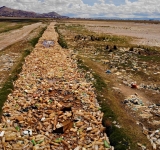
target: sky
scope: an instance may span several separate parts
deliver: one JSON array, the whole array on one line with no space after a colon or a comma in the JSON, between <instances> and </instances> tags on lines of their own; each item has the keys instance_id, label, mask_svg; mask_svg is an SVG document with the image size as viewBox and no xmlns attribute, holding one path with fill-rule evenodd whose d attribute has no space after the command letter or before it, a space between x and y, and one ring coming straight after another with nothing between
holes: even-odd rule
<instances>
[{"instance_id":1,"label":"sky","mask_svg":"<svg viewBox=\"0 0 160 150\"><path fill-rule=\"evenodd\" d=\"M70 17L91 18L104 17L111 18L115 17L122 18L160 18L160 0L0 0L0 7L3 6L9 7L11 8L24 10L29 11L33 11L39 13L44 13L51 12L53 11L58 13L61 15L69 16Z\"/></svg>"}]
</instances>

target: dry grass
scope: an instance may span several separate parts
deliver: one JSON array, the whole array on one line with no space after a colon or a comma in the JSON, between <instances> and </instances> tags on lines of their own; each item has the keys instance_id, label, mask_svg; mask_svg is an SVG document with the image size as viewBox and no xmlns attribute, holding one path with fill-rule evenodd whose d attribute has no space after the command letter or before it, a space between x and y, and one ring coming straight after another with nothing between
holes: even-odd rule
<instances>
[{"instance_id":1,"label":"dry grass","mask_svg":"<svg viewBox=\"0 0 160 150\"><path fill-rule=\"evenodd\" d=\"M20 22L16 23L10 22L0 22L0 33L6 32L17 29L22 28L22 27L33 23L30 22L26 22L28 23L24 22Z\"/></svg>"}]
</instances>

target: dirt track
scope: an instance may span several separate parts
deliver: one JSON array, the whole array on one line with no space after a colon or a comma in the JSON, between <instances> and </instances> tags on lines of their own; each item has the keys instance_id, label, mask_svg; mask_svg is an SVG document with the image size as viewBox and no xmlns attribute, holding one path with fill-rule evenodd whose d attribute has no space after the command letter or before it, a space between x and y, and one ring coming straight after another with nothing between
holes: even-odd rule
<instances>
[{"instance_id":1,"label":"dirt track","mask_svg":"<svg viewBox=\"0 0 160 150\"><path fill-rule=\"evenodd\" d=\"M29 34L30 32L41 25L41 23L35 23L35 24L24 26L24 27L20 29L14 30L10 32L0 34L0 46L1 44L0 50L1 50L7 47L8 46L13 44L14 43L19 41Z\"/></svg>"}]
</instances>

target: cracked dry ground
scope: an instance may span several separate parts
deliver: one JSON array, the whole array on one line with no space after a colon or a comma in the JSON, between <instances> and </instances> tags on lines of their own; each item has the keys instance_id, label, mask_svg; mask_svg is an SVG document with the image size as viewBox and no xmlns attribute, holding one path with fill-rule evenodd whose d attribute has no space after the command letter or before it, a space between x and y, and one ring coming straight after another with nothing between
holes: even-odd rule
<instances>
[{"instance_id":1,"label":"cracked dry ground","mask_svg":"<svg viewBox=\"0 0 160 150\"><path fill-rule=\"evenodd\" d=\"M37 150L43 149L48 150L52 149L57 150L73 149L78 150L82 149L85 150L94 150L92 149L106 150L113 149L113 147L109 145L109 141L107 136L104 132L104 128L102 125L102 118L103 114L99 110L99 105L97 102L95 93L91 83L86 81L85 75L78 70L76 60L74 59L71 51L62 49L57 42L57 34L54 29L54 23L51 23L41 38L33 51L26 59L18 79L14 84L14 91L9 96L3 107L3 113L0 126L0 149L7 150L19 149L28 150L32 149ZM54 41L54 47L45 48L42 44L44 40L50 40Z\"/></svg>"}]
</instances>

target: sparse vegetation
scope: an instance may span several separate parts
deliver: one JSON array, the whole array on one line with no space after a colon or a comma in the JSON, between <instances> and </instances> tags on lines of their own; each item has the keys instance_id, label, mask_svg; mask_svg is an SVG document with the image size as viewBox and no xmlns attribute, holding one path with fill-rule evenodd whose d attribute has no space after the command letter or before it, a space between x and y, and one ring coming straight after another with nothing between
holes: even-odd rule
<instances>
[{"instance_id":1,"label":"sparse vegetation","mask_svg":"<svg viewBox=\"0 0 160 150\"><path fill-rule=\"evenodd\" d=\"M19 23L15 22L0 22L0 33L6 32L17 29L24 27L22 26L33 24L30 22L17 22Z\"/></svg>"},{"instance_id":2,"label":"sparse vegetation","mask_svg":"<svg viewBox=\"0 0 160 150\"><path fill-rule=\"evenodd\" d=\"M154 62L160 62L160 56L159 55L153 56L154 55L148 56L147 56L142 55L138 56L141 61Z\"/></svg>"},{"instance_id":3,"label":"sparse vegetation","mask_svg":"<svg viewBox=\"0 0 160 150\"><path fill-rule=\"evenodd\" d=\"M127 47L130 46L131 37L121 36L107 34L97 33L87 29L84 25L76 24L68 25L62 24L64 23L59 23L57 26L56 30L59 34L62 39L62 41L64 41L64 39L63 34L59 31L62 30L67 30L67 31L72 33L72 37L74 35L81 35L85 37L90 36L91 36L92 44L93 45L96 47L96 45L104 45L103 47L105 47L108 43L108 45L117 46L121 46L119 47L123 46ZM90 45L90 41L85 41L85 40L81 42L81 46L85 45L89 43ZM63 46L63 43L64 42L59 42L62 43ZM93 36L94 40L92 38ZM65 41L64 43L66 43ZM105 42L105 45L104 44Z\"/></svg>"},{"instance_id":4,"label":"sparse vegetation","mask_svg":"<svg viewBox=\"0 0 160 150\"><path fill-rule=\"evenodd\" d=\"M19 29L19 28L22 28L24 25L15 25L15 26L8 26L2 29L0 32L0 33L7 32L12 30ZM26 25L26 24L25 24Z\"/></svg>"},{"instance_id":5,"label":"sparse vegetation","mask_svg":"<svg viewBox=\"0 0 160 150\"><path fill-rule=\"evenodd\" d=\"M0 33L7 32L13 30L22 28L24 26L39 22L41 22L45 23L45 24L49 22L49 20L45 19L37 19L39 18L31 19L10 19L0 18Z\"/></svg>"}]
</instances>

